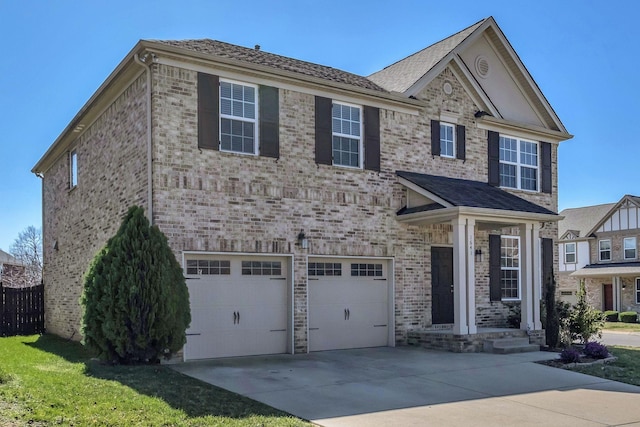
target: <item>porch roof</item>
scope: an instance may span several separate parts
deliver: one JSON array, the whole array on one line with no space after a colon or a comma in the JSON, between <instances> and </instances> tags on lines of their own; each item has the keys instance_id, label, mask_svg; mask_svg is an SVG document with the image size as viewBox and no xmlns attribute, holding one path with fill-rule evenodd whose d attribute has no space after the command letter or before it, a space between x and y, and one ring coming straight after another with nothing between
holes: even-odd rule
<instances>
[{"instance_id":1,"label":"porch roof","mask_svg":"<svg viewBox=\"0 0 640 427\"><path fill-rule=\"evenodd\" d=\"M413 206L408 204L397 212L398 219L404 222L433 222L446 220L461 214L486 218L491 222L502 222L507 225L522 221L559 221L562 217L553 211L521 198L502 189L483 182L402 171L396 171L397 175L401 184L421 197L421 203Z\"/></svg>"},{"instance_id":2,"label":"porch roof","mask_svg":"<svg viewBox=\"0 0 640 427\"><path fill-rule=\"evenodd\" d=\"M583 278L591 277L638 276L640 276L640 262L628 262L626 263L600 264L590 264L570 274L571 277L585 277Z\"/></svg>"}]
</instances>

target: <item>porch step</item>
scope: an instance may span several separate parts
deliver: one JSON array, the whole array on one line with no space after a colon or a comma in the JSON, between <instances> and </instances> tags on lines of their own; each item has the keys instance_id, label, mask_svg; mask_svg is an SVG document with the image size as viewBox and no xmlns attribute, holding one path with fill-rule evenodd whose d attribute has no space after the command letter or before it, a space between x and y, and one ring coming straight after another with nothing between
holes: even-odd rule
<instances>
[{"instance_id":1,"label":"porch step","mask_svg":"<svg viewBox=\"0 0 640 427\"><path fill-rule=\"evenodd\" d=\"M528 337L518 338L509 337L511 338L490 339L484 341L483 346L484 352L498 354L505 354L540 351L540 345L530 344Z\"/></svg>"}]
</instances>

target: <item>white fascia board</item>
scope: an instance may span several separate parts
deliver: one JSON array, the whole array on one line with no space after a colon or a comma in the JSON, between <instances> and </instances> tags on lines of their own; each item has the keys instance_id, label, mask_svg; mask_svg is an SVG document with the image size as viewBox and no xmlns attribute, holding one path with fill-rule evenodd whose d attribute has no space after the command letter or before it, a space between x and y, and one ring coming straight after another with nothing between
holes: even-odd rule
<instances>
[{"instance_id":1,"label":"white fascia board","mask_svg":"<svg viewBox=\"0 0 640 427\"><path fill-rule=\"evenodd\" d=\"M474 219L479 222L508 223L518 224L522 223L541 222L556 222L562 219L561 216L553 214L544 214L483 208L465 207L451 207L438 210L401 215L396 220L407 223L426 222L437 223L447 221L462 216Z\"/></svg>"},{"instance_id":2,"label":"white fascia board","mask_svg":"<svg viewBox=\"0 0 640 427\"><path fill-rule=\"evenodd\" d=\"M506 120L501 118L489 116L484 116L476 120L477 128L495 131L508 134L515 136L538 141L542 141L556 144L573 137L573 135L537 126L519 123Z\"/></svg>"}]
</instances>

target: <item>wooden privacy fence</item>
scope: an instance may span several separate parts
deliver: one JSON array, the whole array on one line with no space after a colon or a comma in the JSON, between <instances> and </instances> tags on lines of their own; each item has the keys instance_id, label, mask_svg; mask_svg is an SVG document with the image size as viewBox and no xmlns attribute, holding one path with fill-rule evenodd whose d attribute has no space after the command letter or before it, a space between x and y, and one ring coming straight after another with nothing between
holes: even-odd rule
<instances>
[{"instance_id":1,"label":"wooden privacy fence","mask_svg":"<svg viewBox=\"0 0 640 427\"><path fill-rule=\"evenodd\" d=\"M26 335L44 333L44 284L26 288L13 288L4 286L0 282L0 336Z\"/></svg>"}]
</instances>

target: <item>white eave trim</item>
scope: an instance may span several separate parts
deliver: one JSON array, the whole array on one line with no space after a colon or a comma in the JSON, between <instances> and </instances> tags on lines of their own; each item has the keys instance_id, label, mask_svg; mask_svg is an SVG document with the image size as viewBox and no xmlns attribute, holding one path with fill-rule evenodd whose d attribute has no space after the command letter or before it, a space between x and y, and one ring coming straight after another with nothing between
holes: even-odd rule
<instances>
[{"instance_id":1,"label":"white eave trim","mask_svg":"<svg viewBox=\"0 0 640 427\"><path fill-rule=\"evenodd\" d=\"M524 124L510 121L500 118L489 116L484 116L476 120L477 128L495 131L501 133L505 133L519 137L558 144L562 141L573 138L573 135L566 133L545 128L533 125Z\"/></svg>"},{"instance_id":2,"label":"white eave trim","mask_svg":"<svg viewBox=\"0 0 640 427\"><path fill-rule=\"evenodd\" d=\"M456 218L460 216L472 217L481 222L510 223L537 222L556 222L562 219L562 216L554 214L545 214L484 208L468 207L464 206L462 207L450 207L441 209L401 215L397 215L396 219L400 222L405 223L439 223L448 221Z\"/></svg>"}]
</instances>

